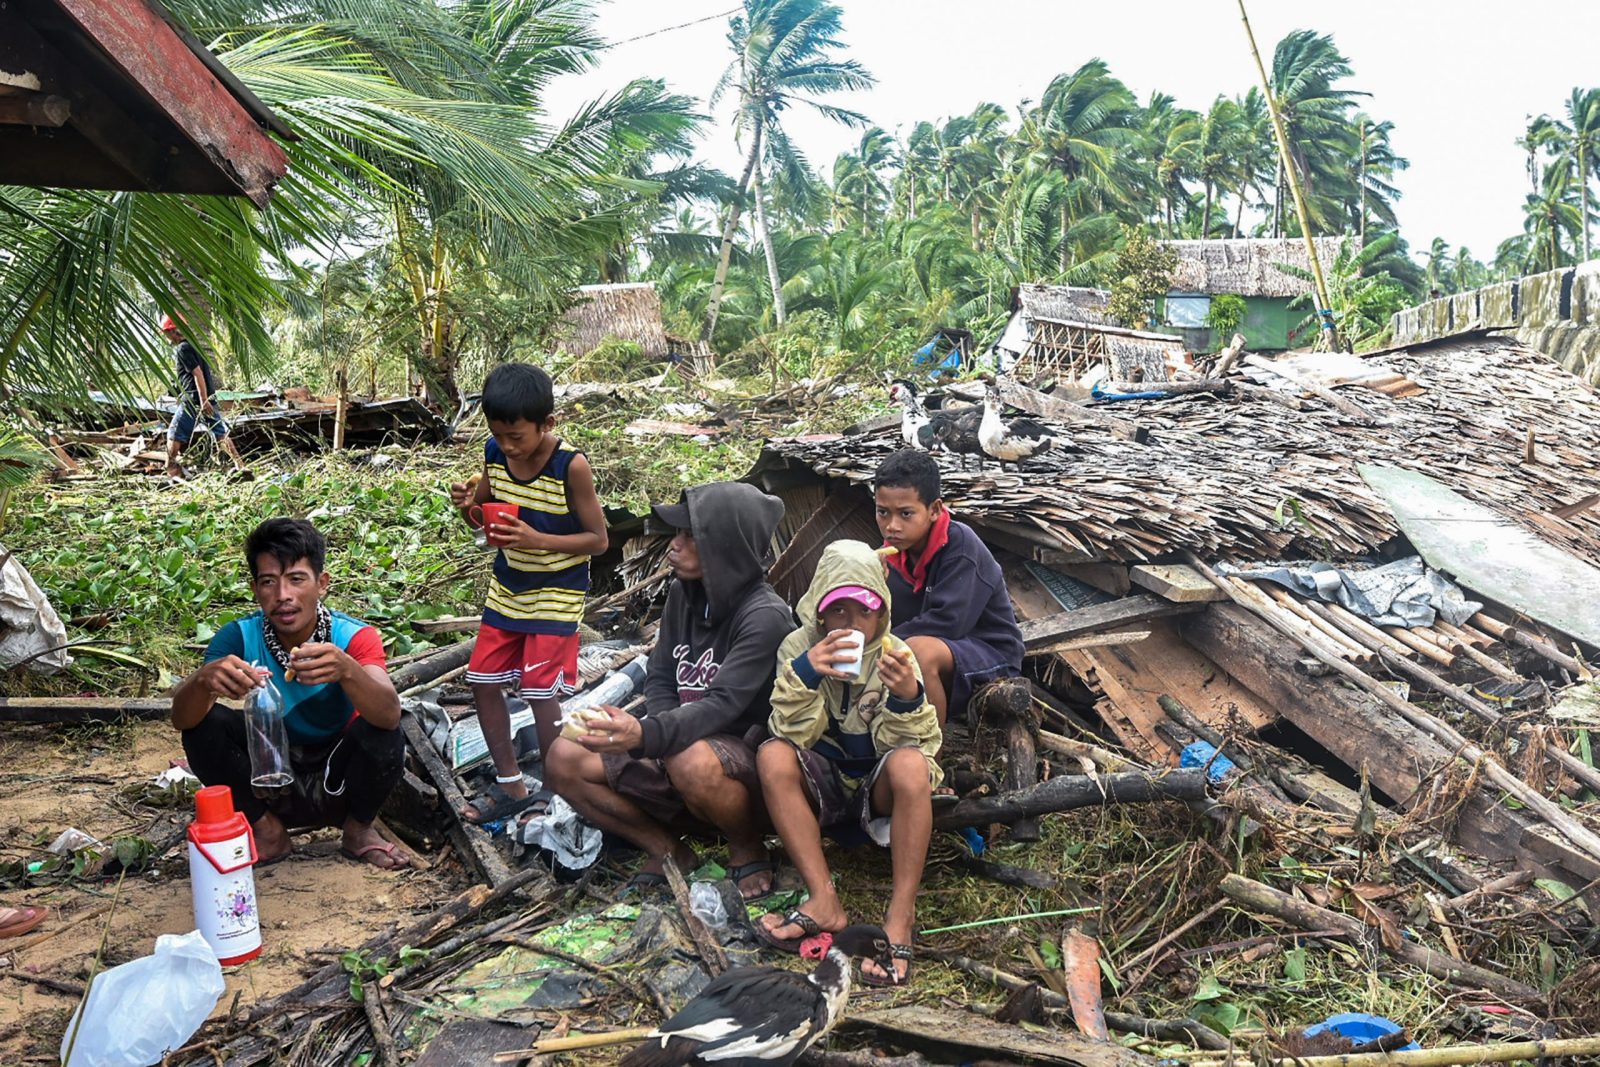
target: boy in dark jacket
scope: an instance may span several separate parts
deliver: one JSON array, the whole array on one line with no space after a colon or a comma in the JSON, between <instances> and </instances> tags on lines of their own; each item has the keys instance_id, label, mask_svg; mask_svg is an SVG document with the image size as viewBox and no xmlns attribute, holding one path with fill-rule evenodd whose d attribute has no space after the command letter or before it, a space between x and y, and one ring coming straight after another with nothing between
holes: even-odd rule
<instances>
[{"instance_id":1,"label":"boy in dark jacket","mask_svg":"<svg viewBox=\"0 0 1600 1067\"><path fill-rule=\"evenodd\" d=\"M971 528L953 520L942 500L939 467L928 454L912 450L901 450L882 462L875 475L875 506L877 523L886 545L898 550L886 558L892 607L892 630L911 647L942 727L951 711L962 713L976 688L997 678L1021 674L1023 640L999 564Z\"/></svg>"},{"instance_id":2,"label":"boy in dark jacket","mask_svg":"<svg viewBox=\"0 0 1600 1067\"><path fill-rule=\"evenodd\" d=\"M664 885L663 860L671 855L685 872L698 863L694 852L669 827L685 814L714 827L729 839L729 874L750 900L770 893L774 868L761 843L767 825L752 741L767 721L778 647L794 626L791 610L765 580L773 533L784 512L782 502L745 483L719 483L687 489L680 503L654 507L654 516L676 531L667 558L674 575L647 673L645 713L639 718L607 706L607 718L589 723L580 739L557 738L545 761L548 784L594 825L636 843L650 858L631 884L644 888Z\"/></svg>"}]
</instances>

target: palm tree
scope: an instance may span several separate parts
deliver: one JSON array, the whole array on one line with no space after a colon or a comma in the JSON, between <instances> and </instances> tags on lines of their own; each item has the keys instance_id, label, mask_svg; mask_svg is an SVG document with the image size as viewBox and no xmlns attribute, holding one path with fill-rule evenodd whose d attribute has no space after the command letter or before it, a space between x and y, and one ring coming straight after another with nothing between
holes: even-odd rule
<instances>
[{"instance_id":1,"label":"palm tree","mask_svg":"<svg viewBox=\"0 0 1600 1067\"><path fill-rule=\"evenodd\" d=\"M1444 283L1450 272L1450 246L1441 237L1434 237L1426 254L1425 278L1430 297L1444 292Z\"/></svg>"},{"instance_id":2,"label":"palm tree","mask_svg":"<svg viewBox=\"0 0 1600 1067\"><path fill-rule=\"evenodd\" d=\"M417 283L418 337L436 340L449 329L436 312L448 303L434 283L499 253L533 267L590 261L623 218L607 208L640 194L612 178L619 160L693 121L685 103L641 82L585 107L565 124L549 124L540 97L550 79L583 65L597 46L587 9L535 0L459 5L409 0L176 0L173 13L200 34L240 80L297 129L302 139L287 146L291 166L266 212L223 198L0 188L0 283L0 382L82 393L94 384L125 393L139 390L141 374L163 381L167 356L148 325L158 309L182 316L200 338L248 367L273 349L265 318L309 275L291 253L307 247L328 256L355 218L407 246ZM453 234L473 234L477 251L464 255L450 249Z\"/></svg>"},{"instance_id":3,"label":"palm tree","mask_svg":"<svg viewBox=\"0 0 1600 1067\"><path fill-rule=\"evenodd\" d=\"M865 124L860 114L816 99L827 94L869 88L874 78L856 61L835 57L841 47L842 11L828 0L744 0L744 13L731 19L728 40L736 55L713 91L712 105L730 88L736 92L735 136L748 136L750 145L737 191L724 220L717 270L700 339L710 341L715 329L741 209L763 149L763 140L782 137L778 117L796 103L805 103L826 116L851 124ZM776 276L775 258L770 248L770 234L763 230L775 303L781 320L781 282Z\"/></svg>"},{"instance_id":4,"label":"palm tree","mask_svg":"<svg viewBox=\"0 0 1600 1067\"><path fill-rule=\"evenodd\" d=\"M1397 225L1393 203L1401 194L1391 181L1397 172L1409 168L1409 161L1395 153L1390 140L1394 123L1387 121L1376 121L1363 113L1359 113L1352 119L1358 131L1355 217L1358 236L1365 237L1368 219L1372 217L1391 227Z\"/></svg>"},{"instance_id":5,"label":"palm tree","mask_svg":"<svg viewBox=\"0 0 1600 1067\"><path fill-rule=\"evenodd\" d=\"M1143 111L1140 135L1140 150L1150 171L1160 208L1166 237L1175 237L1178 205L1190 202L1184 182L1192 176L1196 164L1202 125L1200 117L1195 111L1175 107L1175 99L1165 93L1153 93Z\"/></svg>"},{"instance_id":6,"label":"palm tree","mask_svg":"<svg viewBox=\"0 0 1600 1067\"><path fill-rule=\"evenodd\" d=\"M1565 104L1565 119L1555 121L1543 116L1530 126L1528 142L1531 157L1535 148L1542 146L1556 152L1560 160L1571 166L1578 188L1581 223L1581 260L1590 259L1590 238L1589 179L1592 174L1600 174L1600 89L1581 90L1575 87Z\"/></svg>"},{"instance_id":7,"label":"palm tree","mask_svg":"<svg viewBox=\"0 0 1600 1067\"><path fill-rule=\"evenodd\" d=\"M1295 30L1284 37L1275 48L1271 74L1272 90L1286 129L1292 163L1304 189L1311 219L1299 222L1302 227L1327 227L1333 210L1326 189L1348 181L1349 166L1356 154L1356 131L1348 119L1356 98L1367 94L1338 87L1336 83L1354 74L1347 58L1338 51L1331 36L1308 30ZM1284 180L1280 177L1274 216L1284 219Z\"/></svg>"},{"instance_id":8,"label":"palm tree","mask_svg":"<svg viewBox=\"0 0 1600 1067\"><path fill-rule=\"evenodd\" d=\"M1563 250L1561 237L1566 236L1576 248L1585 221L1579 203L1572 170L1558 161L1546 168L1540 192L1526 197L1524 208L1524 230L1529 240L1530 267L1545 272L1570 264Z\"/></svg>"},{"instance_id":9,"label":"palm tree","mask_svg":"<svg viewBox=\"0 0 1600 1067\"><path fill-rule=\"evenodd\" d=\"M1245 183L1250 179L1243 162L1247 153L1247 143L1254 133L1246 123L1238 101L1219 94L1200 123L1195 148L1195 175L1201 181L1204 192L1200 237L1206 240L1210 235L1214 195L1219 196L1230 184L1236 184L1242 208ZM1224 229L1226 225L1226 211L1224 207Z\"/></svg>"},{"instance_id":10,"label":"palm tree","mask_svg":"<svg viewBox=\"0 0 1600 1067\"><path fill-rule=\"evenodd\" d=\"M1122 208L1132 204L1139 181L1130 149L1135 145L1139 108L1133 95L1120 80L1111 75L1105 61L1094 58L1072 73L1058 76L1047 87L1038 105L1027 114L1019 135L1030 148L1034 164L1060 174L1067 183L1056 198L1060 221L1059 269L1065 272L1071 264L1071 251L1066 236L1071 230L1074 216L1096 214L1106 208Z\"/></svg>"}]
</instances>

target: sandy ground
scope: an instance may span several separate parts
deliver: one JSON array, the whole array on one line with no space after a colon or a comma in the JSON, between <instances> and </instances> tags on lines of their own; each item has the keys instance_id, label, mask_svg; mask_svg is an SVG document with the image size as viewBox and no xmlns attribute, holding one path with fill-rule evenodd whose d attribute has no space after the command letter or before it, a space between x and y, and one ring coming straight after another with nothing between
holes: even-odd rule
<instances>
[{"instance_id":1,"label":"sandy ground","mask_svg":"<svg viewBox=\"0 0 1600 1067\"><path fill-rule=\"evenodd\" d=\"M86 884L54 881L24 889L0 889L0 905L48 905L54 913L40 929L16 942L0 940L0 1063L54 1062L60 1038L76 999L10 976L12 969L80 984L86 977L110 917L104 964L108 966L151 953L158 934L187 932L194 928L185 849L180 846L156 871L127 877L113 910L70 925L72 920L112 901L116 883ZM260 958L226 973L227 989L216 1010L223 1015L238 996L240 1009L294 987L308 973L385 928L436 908L465 884L454 861L427 872L385 872L338 857L336 830L296 839L296 852L288 860L255 872L265 948ZM0 727L0 859L34 859L65 827L74 826L104 840L142 830L158 812L135 805L121 794L125 787L149 780L182 754L176 735L164 722L87 733L56 728ZM53 931L60 932L30 947L26 942Z\"/></svg>"}]
</instances>

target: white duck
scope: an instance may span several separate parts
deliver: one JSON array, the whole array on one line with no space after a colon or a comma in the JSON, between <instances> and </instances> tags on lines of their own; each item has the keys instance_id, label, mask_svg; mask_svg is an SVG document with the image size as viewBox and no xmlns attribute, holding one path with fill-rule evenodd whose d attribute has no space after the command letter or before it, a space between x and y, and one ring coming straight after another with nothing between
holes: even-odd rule
<instances>
[{"instance_id":1,"label":"white duck","mask_svg":"<svg viewBox=\"0 0 1600 1067\"><path fill-rule=\"evenodd\" d=\"M1000 413L1002 403L998 388L992 384L986 390L982 421L978 429L978 441L984 453L1003 463L1012 462L1020 469L1023 461L1049 450L1055 444L1055 440L1044 425L1032 419L1022 418L1003 420Z\"/></svg>"}]
</instances>

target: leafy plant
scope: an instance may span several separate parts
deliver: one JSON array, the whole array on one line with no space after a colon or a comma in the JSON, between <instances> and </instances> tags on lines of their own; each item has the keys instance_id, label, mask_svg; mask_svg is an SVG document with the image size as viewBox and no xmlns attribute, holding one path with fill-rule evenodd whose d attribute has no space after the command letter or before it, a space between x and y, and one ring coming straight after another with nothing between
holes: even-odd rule
<instances>
[{"instance_id":1,"label":"leafy plant","mask_svg":"<svg viewBox=\"0 0 1600 1067\"><path fill-rule=\"evenodd\" d=\"M1225 347L1243 323L1247 309L1244 298L1235 294L1220 294L1211 298L1204 324L1212 331L1211 338L1214 350Z\"/></svg>"},{"instance_id":2,"label":"leafy plant","mask_svg":"<svg viewBox=\"0 0 1600 1067\"><path fill-rule=\"evenodd\" d=\"M387 957L372 958L367 952L360 950L349 950L340 955L339 962L350 975L349 986L351 997L358 1003L364 1003L364 987L366 982L380 980L397 967L406 967L425 960L430 956L428 950L403 946L392 963Z\"/></svg>"},{"instance_id":3,"label":"leafy plant","mask_svg":"<svg viewBox=\"0 0 1600 1067\"><path fill-rule=\"evenodd\" d=\"M1143 329L1150 325L1154 298L1170 290L1172 274L1177 264L1177 252L1169 246L1159 245L1140 230L1129 228L1124 231L1124 242L1110 269L1112 281L1108 310L1113 318L1130 328Z\"/></svg>"}]
</instances>

